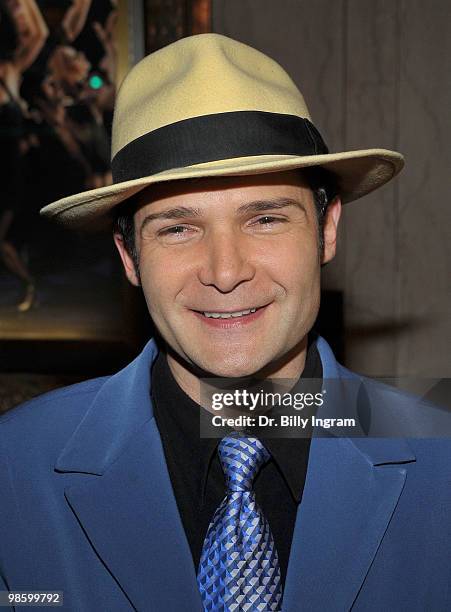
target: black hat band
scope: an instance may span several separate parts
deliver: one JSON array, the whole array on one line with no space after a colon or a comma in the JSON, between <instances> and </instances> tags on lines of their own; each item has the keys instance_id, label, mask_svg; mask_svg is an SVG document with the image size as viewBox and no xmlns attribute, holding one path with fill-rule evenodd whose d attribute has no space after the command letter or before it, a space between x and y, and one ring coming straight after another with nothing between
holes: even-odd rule
<instances>
[{"instance_id":1,"label":"black hat band","mask_svg":"<svg viewBox=\"0 0 451 612\"><path fill-rule=\"evenodd\" d=\"M266 155L290 155L303 156L328 154L328 149L317 129L309 120L292 115L255 111L236 111L195 117L164 126L135 139L117 152L112 161L113 183L118 183L150 176L168 170L203 163L240 157Z\"/></svg>"}]
</instances>

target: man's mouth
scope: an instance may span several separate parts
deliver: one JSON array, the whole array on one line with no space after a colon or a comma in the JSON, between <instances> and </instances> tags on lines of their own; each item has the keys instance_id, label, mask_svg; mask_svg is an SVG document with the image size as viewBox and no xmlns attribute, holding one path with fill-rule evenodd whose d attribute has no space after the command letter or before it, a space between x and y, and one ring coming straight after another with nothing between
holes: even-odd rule
<instances>
[{"instance_id":1,"label":"man's mouth","mask_svg":"<svg viewBox=\"0 0 451 612\"><path fill-rule=\"evenodd\" d=\"M215 328L224 329L239 328L246 324L251 323L260 317L267 308L269 304L262 306L253 306L248 308L225 311L213 311L193 310L194 314L211 327Z\"/></svg>"},{"instance_id":2,"label":"man's mouth","mask_svg":"<svg viewBox=\"0 0 451 612\"><path fill-rule=\"evenodd\" d=\"M231 312L201 312L201 314L208 318L213 318L217 319L222 318L220 319L237 318L242 317L250 314L256 312L257 307Z\"/></svg>"}]
</instances>

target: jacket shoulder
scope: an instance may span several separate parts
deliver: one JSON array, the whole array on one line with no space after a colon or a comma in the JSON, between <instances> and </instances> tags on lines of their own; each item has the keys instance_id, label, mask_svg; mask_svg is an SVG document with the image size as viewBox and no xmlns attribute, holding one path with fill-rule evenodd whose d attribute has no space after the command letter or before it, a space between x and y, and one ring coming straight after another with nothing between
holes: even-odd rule
<instances>
[{"instance_id":1,"label":"jacket shoulder","mask_svg":"<svg viewBox=\"0 0 451 612\"><path fill-rule=\"evenodd\" d=\"M77 426L84 416L96 394L109 377L103 377L85 381L49 392L32 399L11 409L0 417L0 436L7 440L9 445L13 446L19 441L21 446L24 440L40 440L41 444L46 439L54 443L59 438L66 438Z\"/></svg>"},{"instance_id":2,"label":"jacket shoulder","mask_svg":"<svg viewBox=\"0 0 451 612\"><path fill-rule=\"evenodd\" d=\"M337 363L337 370L342 380L350 381L351 386L358 390L358 412L361 425L366 419L369 423L367 434L370 441L384 443L388 439L392 442L405 441L412 450L417 460L416 469L417 476L425 470L431 483L445 475L449 488L449 482L451 455L451 412L442 405L435 404L428 396L420 396L378 380L355 373Z\"/></svg>"}]
</instances>

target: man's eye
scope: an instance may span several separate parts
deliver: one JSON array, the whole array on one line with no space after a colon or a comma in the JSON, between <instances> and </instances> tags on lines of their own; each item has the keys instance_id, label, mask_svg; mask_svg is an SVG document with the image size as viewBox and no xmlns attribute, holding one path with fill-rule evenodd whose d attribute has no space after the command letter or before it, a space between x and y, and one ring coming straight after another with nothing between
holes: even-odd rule
<instances>
[{"instance_id":1,"label":"man's eye","mask_svg":"<svg viewBox=\"0 0 451 612\"><path fill-rule=\"evenodd\" d=\"M174 235L181 234L186 233L184 232L190 229L184 226L178 225L179 226L175 226L163 229L159 231L159 235Z\"/></svg>"},{"instance_id":2,"label":"man's eye","mask_svg":"<svg viewBox=\"0 0 451 612\"><path fill-rule=\"evenodd\" d=\"M261 225L270 225L270 224L282 222L282 223L287 221L287 219L279 217L277 217L269 215L264 215L266 216L259 217L254 223L254 224Z\"/></svg>"},{"instance_id":3,"label":"man's eye","mask_svg":"<svg viewBox=\"0 0 451 612\"><path fill-rule=\"evenodd\" d=\"M170 244L188 241L196 235L196 228L194 227L183 225L175 225L165 228L161 228L157 233L157 237L163 241Z\"/></svg>"}]
</instances>

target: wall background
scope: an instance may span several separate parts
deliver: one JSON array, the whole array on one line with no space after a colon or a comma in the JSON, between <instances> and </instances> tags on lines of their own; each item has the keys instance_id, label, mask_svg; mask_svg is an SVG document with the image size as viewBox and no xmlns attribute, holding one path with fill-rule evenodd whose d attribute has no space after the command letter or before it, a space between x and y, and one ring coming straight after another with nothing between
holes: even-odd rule
<instances>
[{"instance_id":1,"label":"wall background","mask_svg":"<svg viewBox=\"0 0 451 612\"><path fill-rule=\"evenodd\" d=\"M451 382L451 362L448 348L451 344L450 295L450 200L451 74L451 4L446 0L211 0L212 29L257 47L279 61L295 79L310 106L314 120L332 151L380 146L399 150L406 155L406 168L396 180L375 193L345 207L340 230L340 246L337 258L324 269L323 288L343 292L345 313L345 364L354 370L373 376L447 378ZM42 342L23 342L27 319L21 319L22 337L5 341L5 330L0 329L0 412L39 393L78 380L116 371L135 354L137 345L152 334L144 301L123 282L123 333L128 345L108 342L80 342L76 334L61 345L46 336ZM118 0L119 22L117 30L119 83L129 67L143 55L144 43L143 0ZM147 0L171 12L173 6L200 6L204 12L203 22L208 31L209 0ZM36 313L48 313L42 306ZM116 327L122 318L114 317Z\"/></svg>"},{"instance_id":2,"label":"wall background","mask_svg":"<svg viewBox=\"0 0 451 612\"><path fill-rule=\"evenodd\" d=\"M277 60L290 74L303 92L315 123L332 151L380 147L400 150L406 156L406 167L398 178L375 193L344 207L338 257L324 271L323 287L344 290L346 335L345 342L346 365L357 371L374 376L451 377L451 362L449 355L451 323L449 314L451 245L449 230L451 223L450 191L451 91L451 6L448 0L275 0L212 0L212 30L254 46Z\"/></svg>"}]
</instances>

